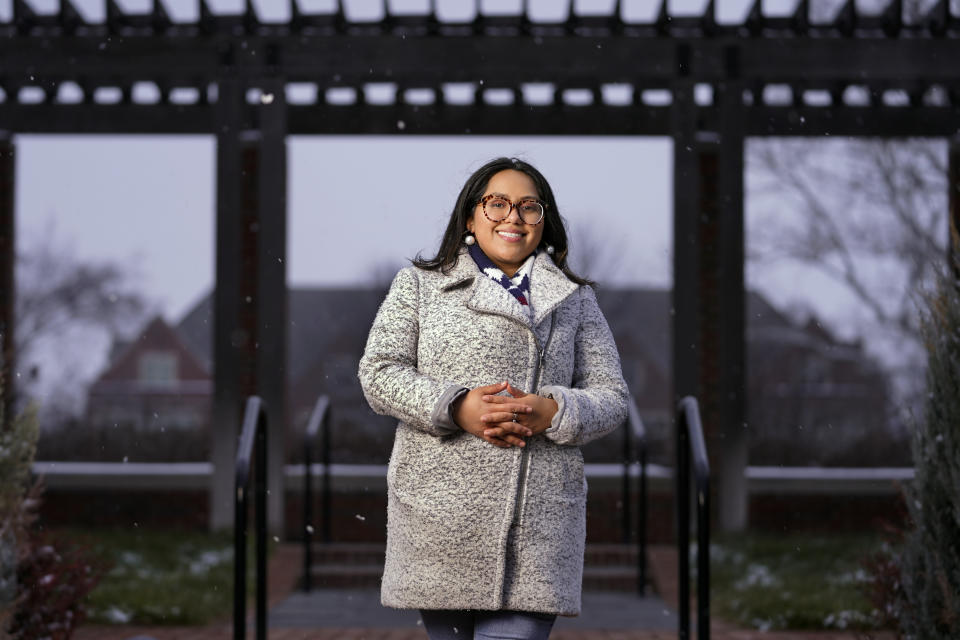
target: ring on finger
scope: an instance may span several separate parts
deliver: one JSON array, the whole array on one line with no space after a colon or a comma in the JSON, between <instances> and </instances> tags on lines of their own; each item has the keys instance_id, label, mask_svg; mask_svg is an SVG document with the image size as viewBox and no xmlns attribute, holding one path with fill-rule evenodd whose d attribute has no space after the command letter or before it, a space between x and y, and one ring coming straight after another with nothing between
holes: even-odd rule
<instances>
[{"instance_id":1,"label":"ring on finger","mask_svg":"<svg viewBox=\"0 0 960 640\"><path fill-rule=\"evenodd\" d=\"M518 420L518 414L517 412L513 412L513 418L512 420L515 424Z\"/></svg>"}]
</instances>

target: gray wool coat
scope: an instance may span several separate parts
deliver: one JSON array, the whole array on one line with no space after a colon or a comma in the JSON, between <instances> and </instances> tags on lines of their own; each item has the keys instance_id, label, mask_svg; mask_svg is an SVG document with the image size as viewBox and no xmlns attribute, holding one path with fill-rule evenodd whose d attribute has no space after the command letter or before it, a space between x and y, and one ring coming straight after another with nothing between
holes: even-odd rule
<instances>
[{"instance_id":1,"label":"gray wool coat","mask_svg":"<svg viewBox=\"0 0 960 640\"><path fill-rule=\"evenodd\" d=\"M381 592L382 604L395 608L515 610L574 615L579 613L584 550L586 487L580 445L611 432L626 419L627 394L615 343L591 288L570 282L544 251L536 256L531 278L532 318L501 285L482 274L464 251L449 274L409 267L399 271L374 321L359 369L360 382L372 409L399 419L388 470L388 513L387 552ZM523 390L553 396L560 407L549 430L528 440L527 447L498 448L458 428L449 417L450 402L462 389L506 381Z\"/></svg>"}]
</instances>

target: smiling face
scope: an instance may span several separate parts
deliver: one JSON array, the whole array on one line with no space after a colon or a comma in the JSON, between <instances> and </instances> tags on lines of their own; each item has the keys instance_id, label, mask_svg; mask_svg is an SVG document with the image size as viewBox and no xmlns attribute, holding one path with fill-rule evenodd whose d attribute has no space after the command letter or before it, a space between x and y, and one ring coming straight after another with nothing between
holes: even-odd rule
<instances>
[{"instance_id":1,"label":"smiling face","mask_svg":"<svg viewBox=\"0 0 960 640\"><path fill-rule=\"evenodd\" d=\"M506 218L499 222L493 222L485 216L481 205L476 204L472 217L467 221L467 228L475 237L478 245L494 264L511 278L530 254L534 251L539 244L543 233L544 222L534 225L524 224L514 206ZM540 199L532 179L523 172L511 169L498 172L491 177L482 195L486 196L492 194L504 197L514 203L527 199Z\"/></svg>"}]
</instances>

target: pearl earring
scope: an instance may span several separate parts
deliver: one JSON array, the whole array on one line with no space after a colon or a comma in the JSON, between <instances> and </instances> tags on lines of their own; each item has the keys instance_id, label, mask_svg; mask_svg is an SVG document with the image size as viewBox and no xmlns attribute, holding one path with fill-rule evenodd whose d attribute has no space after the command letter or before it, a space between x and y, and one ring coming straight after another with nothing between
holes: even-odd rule
<instances>
[{"instance_id":1,"label":"pearl earring","mask_svg":"<svg viewBox=\"0 0 960 640\"><path fill-rule=\"evenodd\" d=\"M555 252L555 248L551 245L547 245L546 250L547 253L552 256Z\"/></svg>"},{"instance_id":2,"label":"pearl earring","mask_svg":"<svg viewBox=\"0 0 960 640\"><path fill-rule=\"evenodd\" d=\"M475 244L475 237L471 234L468 233L465 237L464 239L464 243L469 246L470 246Z\"/></svg>"}]
</instances>

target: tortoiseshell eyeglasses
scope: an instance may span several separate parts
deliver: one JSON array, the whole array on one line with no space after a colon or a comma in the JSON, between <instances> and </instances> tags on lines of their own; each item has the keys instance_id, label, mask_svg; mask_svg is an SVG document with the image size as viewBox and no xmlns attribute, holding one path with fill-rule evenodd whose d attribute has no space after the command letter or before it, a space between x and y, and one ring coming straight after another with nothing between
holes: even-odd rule
<instances>
[{"instance_id":1,"label":"tortoiseshell eyeglasses","mask_svg":"<svg viewBox=\"0 0 960 640\"><path fill-rule=\"evenodd\" d=\"M515 203L500 195L489 194L477 202L482 206L484 215L492 222L498 223L509 217L511 210L515 208L522 222L529 225L537 225L543 220L545 207L542 203L534 199L525 199Z\"/></svg>"}]
</instances>

